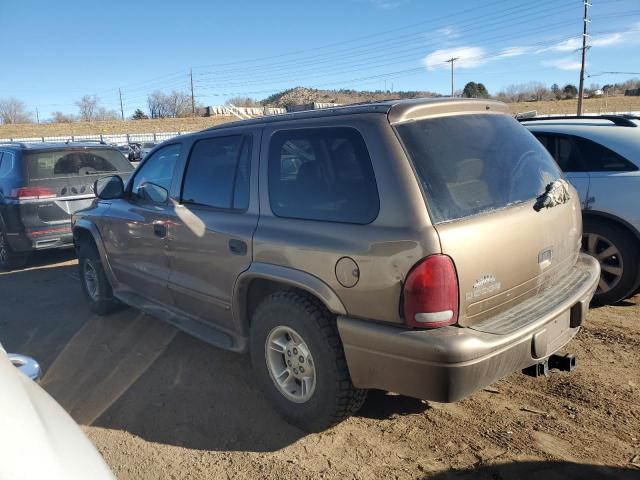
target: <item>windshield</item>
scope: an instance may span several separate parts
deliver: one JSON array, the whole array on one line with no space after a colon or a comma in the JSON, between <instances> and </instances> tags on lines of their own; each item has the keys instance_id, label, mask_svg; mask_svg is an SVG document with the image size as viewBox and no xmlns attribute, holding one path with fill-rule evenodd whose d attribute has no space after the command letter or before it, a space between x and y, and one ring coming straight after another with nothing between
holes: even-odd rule
<instances>
[{"instance_id":1,"label":"windshield","mask_svg":"<svg viewBox=\"0 0 640 480\"><path fill-rule=\"evenodd\" d=\"M92 149L72 150L67 149L63 150L51 150L26 153L30 179L38 179L82 176L107 173L131 172L133 168L120 152L114 149Z\"/></svg>"},{"instance_id":2,"label":"windshield","mask_svg":"<svg viewBox=\"0 0 640 480\"><path fill-rule=\"evenodd\" d=\"M498 209L534 199L543 193L547 185L561 177L560 169L542 145L523 127L509 116L493 114L470 114L421 120L400 124L396 128L412 161L426 198L433 223L444 222Z\"/></svg>"}]
</instances>

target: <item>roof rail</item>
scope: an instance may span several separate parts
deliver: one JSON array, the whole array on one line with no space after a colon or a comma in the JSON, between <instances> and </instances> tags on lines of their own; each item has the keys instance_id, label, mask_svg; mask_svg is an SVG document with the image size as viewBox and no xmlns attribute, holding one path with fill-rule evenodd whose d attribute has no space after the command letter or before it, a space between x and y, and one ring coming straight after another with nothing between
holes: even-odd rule
<instances>
[{"instance_id":1,"label":"roof rail","mask_svg":"<svg viewBox=\"0 0 640 480\"><path fill-rule=\"evenodd\" d=\"M23 142L11 141L2 141L1 140L0 145L11 145L18 146L22 148L26 148L28 146L27 144Z\"/></svg>"},{"instance_id":2,"label":"roof rail","mask_svg":"<svg viewBox=\"0 0 640 480\"><path fill-rule=\"evenodd\" d=\"M610 121L617 126L630 127L637 127L638 125L631 120L634 118L638 118L630 115L559 115L557 116L516 118L519 122L554 120L606 120Z\"/></svg>"}]
</instances>

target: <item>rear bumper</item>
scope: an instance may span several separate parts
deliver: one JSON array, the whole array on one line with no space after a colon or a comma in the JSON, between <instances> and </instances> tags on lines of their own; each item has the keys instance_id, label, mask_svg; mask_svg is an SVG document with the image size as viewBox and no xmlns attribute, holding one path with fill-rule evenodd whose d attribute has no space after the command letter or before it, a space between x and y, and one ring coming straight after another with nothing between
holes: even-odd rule
<instances>
[{"instance_id":1,"label":"rear bumper","mask_svg":"<svg viewBox=\"0 0 640 480\"><path fill-rule=\"evenodd\" d=\"M18 233L6 233L9 245L13 251L24 253L38 250L73 247L73 236L71 230L71 223L36 229L30 231Z\"/></svg>"},{"instance_id":2,"label":"rear bumper","mask_svg":"<svg viewBox=\"0 0 640 480\"><path fill-rule=\"evenodd\" d=\"M352 380L355 386L361 388L378 388L428 400L447 402L457 401L511 373L520 370L543 360L560 349L578 332L598 283L600 272L599 263L591 257L581 254L567 285L560 285L518 306L523 315L516 320L518 329L510 330L490 321L493 331L505 331L509 333L493 333L473 328L447 327L431 330L410 330L347 317L338 317L338 326ZM530 308L541 304L541 295L544 301L544 307ZM513 322L513 314L504 317ZM562 295L553 295L557 289Z\"/></svg>"}]
</instances>

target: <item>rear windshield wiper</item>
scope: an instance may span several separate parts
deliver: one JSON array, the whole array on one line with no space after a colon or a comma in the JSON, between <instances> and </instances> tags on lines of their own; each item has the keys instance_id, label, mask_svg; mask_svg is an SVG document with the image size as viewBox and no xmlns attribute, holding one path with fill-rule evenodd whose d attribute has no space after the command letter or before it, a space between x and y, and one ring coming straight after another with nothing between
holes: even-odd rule
<instances>
[{"instance_id":1,"label":"rear windshield wiper","mask_svg":"<svg viewBox=\"0 0 640 480\"><path fill-rule=\"evenodd\" d=\"M569 185L564 179L559 179L548 184L545 189L545 192L537 198L533 208L535 211L539 211L544 208L551 208L557 205L566 203L570 200Z\"/></svg>"}]
</instances>

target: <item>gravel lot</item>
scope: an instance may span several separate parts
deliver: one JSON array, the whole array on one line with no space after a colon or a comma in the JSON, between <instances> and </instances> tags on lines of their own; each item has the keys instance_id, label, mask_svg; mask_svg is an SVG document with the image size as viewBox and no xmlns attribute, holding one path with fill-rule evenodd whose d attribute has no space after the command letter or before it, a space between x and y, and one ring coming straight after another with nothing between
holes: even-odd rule
<instances>
[{"instance_id":1,"label":"gravel lot","mask_svg":"<svg viewBox=\"0 0 640 480\"><path fill-rule=\"evenodd\" d=\"M6 349L34 356L40 361L44 371L42 386L58 400L82 426L119 479L246 478L335 478L540 479L640 478L640 295L618 306L593 309L584 328L568 348L578 357L578 369L572 373L555 372L547 379L535 379L515 374L457 404L440 404L372 391L360 414L323 433L308 435L285 423L271 411L251 381L248 358L215 349L159 321L129 309L104 318L90 314L81 294L75 263L69 251L37 255L26 270L0 274L0 338Z\"/></svg>"}]
</instances>

